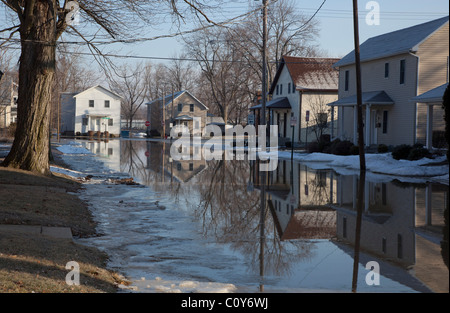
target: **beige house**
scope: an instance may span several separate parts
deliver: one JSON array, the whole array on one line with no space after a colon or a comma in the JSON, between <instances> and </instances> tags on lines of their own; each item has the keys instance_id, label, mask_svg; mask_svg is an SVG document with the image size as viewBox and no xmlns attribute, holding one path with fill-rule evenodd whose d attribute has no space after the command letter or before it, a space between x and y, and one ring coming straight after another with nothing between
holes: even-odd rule
<instances>
[{"instance_id":1,"label":"beige house","mask_svg":"<svg viewBox=\"0 0 450 313\"><path fill-rule=\"evenodd\" d=\"M326 105L330 102L337 100L338 84L338 71L331 66L340 59L326 58L307 58L301 57L283 56L273 81L269 90L272 100L267 102L266 107L270 114L270 123L273 125L278 125L279 136L282 143L284 137L287 142L292 142L296 145L317 140L320 133L332 135L334 131L331 127L331 120L335 119L337 115Z\"/></svg>"},{"instance_id":2,"label":"beige house","mask_svg":"<svg viewBox=\"0 0 450 313\"><path fill-rule=\"evenodd\" d=\"M150 121L150 129L158 130L162 135L165 130L165 135L170 135L171 126L180 125L184 125L188 127L191 133L195 130L202 131L206 125L208 108L200 101L188 91L183 90L146 103L147 107L147 120ZM164 107L164 111L161 109Z\"/></svg>"},{"instance_id":3,"label":"beige house","mask_svg":"<svg viewBox=\"0 0 450 313\"><path fill-rule=\"evenodd\" d=\"M417 101L416 97L448 82L449 68L449 16L435 20L368 39L360 47L364 133L364 141L366 146L381 144L392 145L422 143L431 148L432 133L444 130L443 109L434 102L428 104ZM338 107L338 138L347 139L357 143L356 77L353 50L333 66L339 69L339 100L329 103L330 108Z\"/></svg>"}]
</instances>

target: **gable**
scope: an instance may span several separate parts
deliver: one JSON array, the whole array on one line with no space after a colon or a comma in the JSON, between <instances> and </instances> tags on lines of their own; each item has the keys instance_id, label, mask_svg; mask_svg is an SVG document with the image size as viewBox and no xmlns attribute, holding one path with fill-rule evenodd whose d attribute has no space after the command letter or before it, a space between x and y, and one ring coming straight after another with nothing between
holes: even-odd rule
<instances>
[{"instance_id":1,"label":"gable","mask_svg":"<svg viewBox=\"0 0 450 313\"><path fill-rule=\"evenodd\" d=\"M416 52L420 44L449 21L449 16L448 16L425 23L406 28L374 37L370 38L360 45L360 58L361 62L368 61L410 52ZM334 65L336 67L344 66L354 64L354 50L345 56Z\"/></svg>"},{"instance_id":2,"label":"gable","mask_svg":"<svg viewBox=\"0 0 450 313\"><path fill-rule=\"evenodd\" d=\"M282 77L282 73L287 70L289 75L297 90L328 90L337 91L338 87L339 72L332 65L340 59L334 58L307 58L301 57L283 56L281 62L269 91L272 95L279 81L280 77Z\"/></svg>"},{"instance_id":3,"label":"gable","mask_svg":"<svg viewBox=\"0 0 450 313\"><path fill-rule=\"evenodd\" d=\"M74 98L85 96L93 92L100 92L108 96L118 100L121 100L122 98L121 96L99 85L93 87L86 89L86 90L74 95Z\"/></svg>"}]
</instances>

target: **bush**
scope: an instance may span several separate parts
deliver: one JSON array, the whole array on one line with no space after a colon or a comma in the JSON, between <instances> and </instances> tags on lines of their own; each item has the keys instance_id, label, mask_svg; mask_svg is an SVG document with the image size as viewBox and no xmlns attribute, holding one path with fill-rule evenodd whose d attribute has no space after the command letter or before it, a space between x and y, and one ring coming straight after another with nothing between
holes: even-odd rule
<instances>
[{"instance_id":1,"label":"bush","mask_svg":"<svg viewBox=\"0 0 450 313\"><path fill-rule=\"evenodd\" d=\"M388 146L383 144L379 144L377 149L378 153L387 153L389 150Z\"/></svg>"},{"instance_id":2,"label":"bush","mask_svg":"<svg viewBox=\"0 0 450 313\"><path fill-rule=\"evenodd\" d=\"M331 153L337 155L350 155L350 149L353 145L354 147L353 143L347 140L343 141L341 141L337 143L336 144L332 150Z\"/></svg>"},{"instance_id":3,"label":"bush","mask_svg":"<svg viewBox=\"0 0 450 313\"><path fill-rule=\"evenodd\" d=\"M359 155L359 146L353 145L352 145L349 150L349 154L354 155Z\"/></svg>"},{"instance_id":4,"label":"bush","mask_svg":"<svg viewBox=\"0 0 450 313\"><path fill-rule=\"evenodd\" d=\"M326 145L323 150L324 153L332 154L335 149L336 145L342 141L340 139L336 139Z\"/></svg>"},{"instance_id":5,"label":"bush","mask_svg":"<svg viewBox=\"0 0 450 313\"><path fill-rule=\"evenodd\" d=\"M432 136L432 145L434 148L438 148L438 149L446 147L445 131L433 131Z\"/></svg>"},{"instance_id":6,"label":"bush","mask_svg":"<svg viewBox=\"0 0 450 313\"><path fill-rule=\"evenodd\" d=\"M412 150L412 146L404 144L394 147L393 151L392 152L392 157L397 160L403 159L407 159L411 150Z\"/></svg>"},{"instance_id":7,"label":"bush","mask_svg":"<svg viewBox=\"0 0 450 313\"><path fill-rule=\"evenodd\" d=\"M307 151L308 153L321 152L321 150L319 146L319 143L317 142L313 142L309 143L307 147Z\"/></svg>"},{"instance_id":8,"label":"bush","mask_svg":"<svg viewBox=\"0 0 450 313\"><path fill-rule=\"evenodd\" d=\"M413 147L410 151L407 158L409 160L418 160L423 158L429 155L430 154L429 150L422 146L420 147Z\"/></svg>"}]
</instances>

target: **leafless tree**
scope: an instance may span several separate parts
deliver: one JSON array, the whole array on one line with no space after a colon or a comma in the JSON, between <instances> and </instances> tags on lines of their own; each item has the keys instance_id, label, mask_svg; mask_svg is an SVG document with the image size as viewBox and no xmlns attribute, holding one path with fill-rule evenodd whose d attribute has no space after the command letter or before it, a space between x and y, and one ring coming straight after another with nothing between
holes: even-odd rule
<instances>
[{"instance_id":1,"label":"leafless tree","mask_svg":"<svg viewBox=\"0 0 450 313\"><path fill-rule=\"evenodd\" d=\"M316 138L317 142L320 142L322 136L328 128L328 122L329 118L328 115L329 106L326 104L329 102L324 95L320 94L316 94L310 100L308 104L310 111L311 126L309 128L310 131L314 133Z\"/></svg>"},{"instance_id":2,"label":"leafless tree","mask_svg":"<svg viewBox=\"0 0 450 313\"><path fill-rule=\"evenodd\" d=\"M49 175L51 174L49 166L49 130L51 93L56 71L56 48L58 41L64 33L76 36L85 40L88 47L98 55L102 55L101 51L91 42L101 34L117 40L126 38L126 35L135 34L142 29L143 23L150 23L154 21L157 13L161 13L179 18L187 16L188 12L206 18L204 11L207 2L196 0L154 0L150 1L138 0L121 0L117 1L95 0L81 0L77 2L83 19L86 23L100 29L92 39L83 32L85 28L70 24L71 9L67 5L69 1L45 0L1 0L1 4L12 14L7 17L11 24L0 30L0 33L6 33L9 41L13 40L16 33L20 35L20 49L21 53L19 71L18 112L17 129L11 150L2 165Z\"/></svg>"},{"instance_id":3,"label":"leafless tree","mask_svg":"<svg viewBox=\"0 0 450 313\"><path fill-rule=\"evenodd\" d=\"M204 81L208 82L208 88L203 95L213 104L218 107L221 115L225 119L235 123L242 121L247 114L248 107L261 89L262 73L262 18L257 9L259 4L250 4L249 11L254 13L248 15L244 21L232 25L226 28L209 30L187 37L186 46L189 55L197 60L201 68ZM278 62L283 55L316 56L320 53L313 41L318 32L318 23L309 17L298 12L295 2L290 0L280 0L273 2L269 5L268 28L268 69L267 82L270 86L278 66Z\"/></svg>"},{"instance_id":4,"label":"leafless tree","mask_svg":"<svg viewBox=\"0 0 450 313\"><path fill-rule=\"evenodd\" d=\"M133 127L133 121L136 115L139 111L146 100L146 96L148 88L145 80L146 70L145 66L141 63L138 63L134 65L122 65L116 72L116 76L109 78L110 88L123 97L121 108L122 116L126 119L127 127Z\"/></svg>"}]
</instances>

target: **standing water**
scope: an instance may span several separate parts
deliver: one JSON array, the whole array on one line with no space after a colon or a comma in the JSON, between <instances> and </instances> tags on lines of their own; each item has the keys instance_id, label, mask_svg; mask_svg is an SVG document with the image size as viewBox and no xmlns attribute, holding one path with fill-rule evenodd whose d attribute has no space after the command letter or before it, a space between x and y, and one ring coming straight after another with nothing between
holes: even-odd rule
<instances>
[{"instance_id":1,"label":"standing water","mask_svg":"<svg viewBox=\"0 0 450 313\"><path fill-rule=\"evenodd\" d=\"M76 143L94 153L82 155L64 154L64 160L84 176L93 175L80 196L89 203L101 236L77 240L104 250L110 257L109 266L132 281L131 291L143 292L351 292L354 285L359 292L448 292L448 261L443 256L441 244L443 227L448 227L444 221L444 210L447 210L448 186L423 182L409 183L381 175L368 175L365 182L362 214L357 214L358 174L334 171L319 164L304 164L290 160L280 160L277 169L267 174L266 195L266 206L261 224L260 176L255 161L175 161L170 158L170 145L143 140L80 141ZM127 177L132 177L137 184L124 184ZM358 256L359 263L354 267L354 256ZM264 238L260 236L260 228L264 226ZM359 249L355 251L355 240L359 241Z\"/></svg>"}]
</instances>

